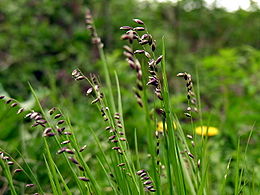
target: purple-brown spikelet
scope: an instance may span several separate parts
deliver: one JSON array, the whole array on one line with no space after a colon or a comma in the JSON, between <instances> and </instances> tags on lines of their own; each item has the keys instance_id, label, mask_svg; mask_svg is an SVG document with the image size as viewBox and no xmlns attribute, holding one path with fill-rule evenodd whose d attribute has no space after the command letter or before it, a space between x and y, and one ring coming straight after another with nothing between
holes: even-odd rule
<instances>
[{"instance_id":1,"label":"purple-brown spikelet","mask_svg":"<svg viewBox=\"0 0 260 195\"><path fill-rule=\"evenodd\" d=\"M79 152L82 152L86 149L87 145L84 145L84 146L80 148Z\"/></svg>"},{"instance_id":2,"label":"purple-brown spikelet","mask_svg":"<svg viewBox=\"0 0 260 195\"><path fill-rule=\"evenodd\" d=\"M126 31L131 30L133 29L133 28L129 26L123 26L119 28L121 29L119 30L128 30Z\"/></svg>"},{"instance_id":3,"label":"purple-brown spikelet","mask_svg":"<svg viewBox=\"0 0 260 195\"><path fill-rule=\"evenodd\" d=\"M143 169L138 171L135 173L138 175L140 175L146 171Z\"/></svg>"},{"instance_id":4,"label":"purple-brown spikelet","mask_svg":"<svg viewBox=\"0 0 260 195\"><path fill-rule=\"evenodd\" d=\"M50 116L51 115L56 111L56 108L55 107L51 108L48 112Z\"/></svg>"},{"instance_id":5,"label":"purple-brown spikelet","mask_svg":"<svg viewBox=\"0 0 260 195\"><path fill-rule=\"evenodd\" d=\"M80 171L84 171L84 168L80 165L76 166L78 167Z\"/></svg>"},{"instance_id":6,"label":"purple-brown spikelet","mask_svg":"<svg viewBox=\"0 0 260 195\"><path fill-rule=\"evenodd\" d=\"M15 168L14 173L18 173L24 171L21 169L16 169Z\"/></svg>"},{"instance_id":7,"label":"purple-brown spikelet","mask_svg":"<svg viewBox=\"0 0 260 195\"><path fill-rule=\"evenodd\" d=\"M148 180L149 181L146 181L142 184L147 185L152 184L152 181Z\"/></svg>"},{"instance_id":8,"label":"purple-brown spikelet","mask_svg":"<svg viewBox=\"0 0 260 195\"><path fill-rule=\"evenodd\" d=\"M17 114L19 114L23 112L24 110L24 108L20 108L17 112Z\"/></svg>"},{"instance_id":9,"label":"purple-brown spikelet","mask_svg":"<svg viewBox=\"0 0 260 195\"><path fill-rule=\"evenodd\" d=\"M73 162L73 163L78 165L79 163L76 159L72 157L68 157L69 160Z\"/></svg>"},{"instance_id":10,"label":"purple-brown spikelet","mask_svg":"<svg viewBox=\"0 0 260 195\"><path fill-rule=\"evenodd\" d=\"M56 123L59 125L63 124L65 121L64 120L60 120Z\"/></svg>"},{"instance_id":11,"label":"purple-brown spikelet","mask_svg":"<svg viewBox=\"0 0 260 195\"><path fill-rule=\"evenodd\" d=\"M197 100L196 102L195 92L194 94L193 89L192 77L191 75L185 72L183 73L179 73L178 72L177 77L183 77L186 82L187 98L193 106L193 108L189 106L186 110L190 112L190 113L184 113L186 117L191 117L191 112L191 111L198 112L197 105L196 107Z\"/></svg>"},{"instance_id":12,"label":"purple-brown spikelet","mask_svg":"<svg viewBox=\"0 0 260 195\"><path fill-rule=\"evenodd\" d=\"M142 20L138 19L133 19L134 22L138 24L144 25L144 22Z\"/></svg>"},{"instance_id":13,"label":"purple-brown spikelet","mask_svg":"<svg viewBox=\"0 0 260 195\"><path fill-rule=\"evenodd\" d=\"M136 27L132 30L137 31L145 31L145 28L143 27Z\"/></svg>"},{"instance_id":14,"label":"purple-brown spikelet","mask_svg":"<svg viewBox=\"0 0 260 195\"><path fill-rule=\"evenodd\" d=\"M154 187L153 185L149 185L145 187L147 188L145 189L149 189L148 190Z\"/></svg>"},{"instance_id":15,"label":"purple-brown spikelet","mask_svg":"<svg viewBox=\"0 0 260 195\"><path fill-rule=\"evenodd\" d=\"M143 182L144 188L151 192L155 192L156 191L153 187L153 185L150 185L153 183L150 179L146 170L143 169L136 172L138 173L136 173L140 178L140 179L145 182Z\"/></svg>"},{"instance_id":16,"label":"purple-brown spikelet","mask_svg":"<svg viewBox=\"0 0 260 195\"><path fill-rule=\"evenodd\" d=\"M49 127L45 129L43 133L44 134L46 134L52 131L53 130Z\"/></svg>"},{"instance_id":17,"label":"purple-brown spikelet","mask_svg":"<svg viewBox=\"0 0 260 195\"><path fill-rule=\"evenodd\" d=\"M57 128L57 133L58 131L59 135L62 135L64 131L66 128L64 127L60 128Z\"/></svg>"},{"instance_id":18,"label":"purple-brown spikelet","mask_svg":"<svg viewBox=\"0 0 260 195\"><path fill-rule=\"evenodd\" d=\"M54 119L57 119L61 117L63 115L61 114L56 114L54 117Z\"/></svg>"},{"instance_id":19,"label":"purple-brown spikelet","mask_svg":"<svg viewBox=\"0 0 260 195\"><path fill-rule=\"evenodd\" d=\"M35 123L30 127L35 127L39 125L39 123Z\"/></svg>"},{"instance_id":20,"label":"purple-brown spikelet","mask_svg":"<svg viewBox=\"0 0 260 195\"><path fill-rule=\"evenodd\" d=\"M16 103L13 103L9 106L14 107L15 107L19 104Z\"/></svg>"},{"instance_id":21,"label":"purple-brown spikelet","mask_svg":"<svg viewBox=\"0 0 260 195\"><path fill-rule=\"evenodd\" d=\"M188 151L188 156L193 159L194 159L193 153L192 155L190 152L189 153Z\"/></svg>"},{"instance_id":22,"label":"purple-brown spikelet","mask_svg":"<svg viewBox=\"0 0 260 195\"><path fill-rule=\"evenodd\" d=\"M12 102L13 100L12 99L8 99L5 103L8 104Z\"/></svg>"},{"instance_id":23,"label":"purple-brown spikelet","mask_svg":"<svg viewBox=\"0 0 260 195\"><path fill-rule=\"evenodd\" d=\"M47 133L46 132L45 137L52 137L56 135L55 133L51 132Z\"/></svg>"},{"instance_id":24,"label":"purple-brown spikelet","mask_svg":"<svg viewBox=\"0 0 260 195\"><path fill-rule=\"evenodd\" d=\"M111 129L111 126L108 126L104 129L107 131Z\"/></svg>"},{"instance_id":25,"label":"purple-brown spikelet","mask_svg":"<svg viewBox=\"0 0 260 195\"><path fill-rule=\"evenodd\" d=\"M141 178L143 179L141 180L149 180L151 178L146 176Z\"/></svg>"},{"instance_id":26,"label":"purple-brown spikelet","mask_svg":"<svg viewBox=\"0 0 260 195\"><path fill-rule=\"evenodd\" d=\"M34 184L26 184L25 187L29 188L34 187Z\"/></svg>"},{"instance_id":27,"label":"purple-brown spikelet","mask_svg":"<svg viewBox=\"0 0 260 195\"><path fill-rule=\"evenodd\" d=\"M6 97L2 95L1 94L0 99L4 99Z\"/></svg>"},{"instance_id":28,"label":"purple-brown spikelet","mask_svg":"<svg viewBox=\"0 0 260 195\"><path fill-rule=\"evenodd\" d=\"M118 140L116 139L111 140L112 143L118 143Z\"/></svg>"},{"instance_id":29,"label":"purple-brown spikelet","mask_svg":"<svg viewBox=\"0 0 260 195\"><path fill-rule=\"evenodd\" d=\"M125 163L121 163L116 166L120 167L125 166Z\"/></svg>"},{"instance_id":30,"label":"purple-brown spikelet","mask_svg":"<svg viewBox=\"0 0 260 195\"><path fill-rule=\"evenodd\" d=\"M147 189L151 192L155 192L157 191L153 188Z\"/></svg>"},{"instance_id":31,"label":"purple-brown spikelet","mask_svg":"<svg viewBox=\"0 0 260 195\"><path fill-rule=\"evenodd\" d=\"M84 177L78 177L79 179L85 182L91 181L87 178L85 177Z\"/></svg>"},{"instance_id":32,"label":"purple-brown spikelet","mask_svg":"<svg viewBox=\"0 0 260 195\"><path fill-rule=\"evenodd\" d=\"M119 147L112 147L112 150L118 150L122 148Z\"/></svg>"},{"instance_id":33,"label":"purple-brown spikelet","mask_svg":"<svg viewBox=\"0 0 260 195\"><path fill-rule=\"evenodd\" d=\"M116 136L117 135L113 135L109 137L109 140L113 140Z\"/></svg>"},{"instance_id":34,"label":"purple-brown spikelet","mask_svg":"<svg viewBox=\"0 0 260 195\"><path fill-rule=\"evenodd\" d=\"M163 57L162 55L160 56L159 56L155 62L156 65L160 63L162 61Z\"/></svg>"},{"instance_id":35,"label":"purple-brown spikelet","mask_svg":"<svg viewBox=\"0 0 260 195\"><path fill-rule=\"evenodd\" d=\"M65 152L69 154L74 154L75 152L73 150L67 148L66 147Z\"/></svg>"},{"instance_id":36,"label":"purple-brown spikelet","mask_svg":"<svg viewBox=\"0 0 260 195\"><path fill-rule=\"evenodd\" d=\"M62 144L62 145L70 143L70 140L66 140L60 143Z\"/></svg>"},{"instance_id":37,"label":"purple-brown spikelet","mask_svg":"<svg viewBox=\"0 0 260 195\"><path fill-rule=\"evenodd\" d=\"M64 147L62 148L57 151L57 154L60 154L66 151L67 147Z\"/></svg>"},{"instance_id":38,"label":"purple-brown spikelet","mask_svg":"<svg viewBox=\"0 0 260 195\"><path fill-rule=\"evenodd\" d=\"M35 119L36 116L40 114L37 112L32 112L30 116L30 119Z\"/></svg>"},{"instance_id":39,"label":"purple-brown spikelet","mask_svg":"<svg viewBox=\"0 0 260 195\"><path fill-rule=\"evenodd\" d=\"M92 94L91 93L93 92L93 88L91 87L87 90L86 95Z\"/></svg>"},{"instance_id":40,"label":"purple-brown spikelet","mask_svg":"<svg viewBox=\"0 0 260 195\"><path fill-rule=\"evenodd\" d=\"M15 163L13 161L9 161L8 160L7 165L13 165Z\"/></svg>"}]
</instances>

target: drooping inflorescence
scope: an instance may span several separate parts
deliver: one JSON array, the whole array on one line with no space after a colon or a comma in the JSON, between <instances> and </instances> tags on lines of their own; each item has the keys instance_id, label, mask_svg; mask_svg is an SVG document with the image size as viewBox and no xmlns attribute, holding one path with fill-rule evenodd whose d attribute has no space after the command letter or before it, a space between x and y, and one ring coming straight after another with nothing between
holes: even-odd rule
<instances>
[{"instance_id":1,"label":"drooping inflorescence","mask_svg":"<svg viewBox=\"0 0 260 195\"><path fill-rule=\"evenodd\" d=\"M152 35L148 33L146 29L145 24L142 20L138 19L133 19L133 21L142 26L134 27L127 26L123 26L119 29L126 31L121 37L122 40L128 40L130 45L125 45L123 54L126 56L126 60L131 68L136 71L137 77L137 87L135 90L135 95L137 99L138 104L142 107L142 99L140 93L143 88L143 83L142 79L147 79L143 77L142 70L146 70L148 66L148 70L148 75L149 73L148 81L145 81L146 85L153 86L155 95L158 99L163 100L161 89L161 84L158 75L158 64L162 61L163 57L162 55L156 58L155 59L154 53L156 46L156 41L152 37ZM138 55L144 55L144 56L147 63L147 67L142 68L139 60L138 59ZM135 40L142 49L133 50L133 44ZM141 34L143 30L145 33Z\"/></svg>"},{"instance_id":2,"label":"drooping inflorescence","mask_svg":"<svg viewBox=\"0 0 260 195\"><path fill-rule=\"evenodd\" d=\"M186 82L187 98L190 103L191 103L192 107L188 106L186 110L188 111L184 113L186 117L191 117L191 114L189 114L193 111L194 112L198 112L197 106L196 105L197 103L195 93L194 94L193 89L192 77L191 75L185 72L183 73L179 73L178 72L177 77L183 77Z\"/></svg>"},{"instance_id":3,"label":"drooping inflorescence","mask_svg":"<svg viewBox=\"0 0 260 195\"><path fill-rule=\"evenodd\" d=\"M136 172L136 173L140 178L141 179L145 189L146 190L150 192L156 192L156 190L152 184L154 183L152 182L151 178L146 170L143 169Z\"/></svg>"},{"instance_id":4,"label":"drooping inflorescence","mask_svg":"<svg viewBox=\"0 0 260 195\"><path fill-rule=\"evenodd\" d=\"M87 91L86 95L92 95L93 99L94 98L91 102L91 104L96 104L100 111L100 113L104 121L107 125L104 130L109 134L108 140L112 145L111 149L121 155L123 154L124 150L121 143L125 142L126 138L124 137L123 126L120 115L119 113L115 113L113 117L111 116L111 112L109 108L106 104L104 100L104 94L101 89L97 76L94 74L90 74L90 79L86 79L90 82L91 86ZM124 167L126 162L122 162L117 165L119 167ZM81 74L82 76L86 78L82 73Z\"/></svg>"},{"instance_id":5,"label":"drooping inflorescence","mask_svg":"<svg viewBox=\"0 0 260 195\"><path fill-rule=\"evenodd\" d=\"M92 42L95 46L96 44L98 48L103 48L103 44L100 37L99 37L97 33L93 22L93 18L91 13L89 9L86 10L85 18L86 28L90 31L92 39Z\"/></svg>"}]
</instances>

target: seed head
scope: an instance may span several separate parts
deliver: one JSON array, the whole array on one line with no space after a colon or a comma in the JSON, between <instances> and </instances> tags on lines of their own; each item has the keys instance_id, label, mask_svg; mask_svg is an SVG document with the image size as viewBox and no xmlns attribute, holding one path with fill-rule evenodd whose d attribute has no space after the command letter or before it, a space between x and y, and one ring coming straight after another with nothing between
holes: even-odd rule
<instances>
[{"instance_id":1,"label":"seed head","mask_svg":"<svg viewBox=\"0 0 260 195\"><path fill-rule=\"evenodd\" d=\"M65 121L64 120L60 120L60 122L59 120L57 124L59 125L64 123Z\"/></svg>"},{"instance_id":2,"label":"seed head","mask_svg":"<svg viewBox=\"0 0 260 195\"><path fill-rule=\"evenodd\" d=\"M57 154L60 154L66 151L67 147L64 147L62 148L57 151Z\"/></svg>"},{"instance_id":3,"label":"seed head","mask_svg":"<svg viewBox=\"0 0 260 195\"><path fill-rule=\"evenodd\" d=\"M189 118L191 117L191 114L187 113L184 113L185 116Z\"/></svg>"},{"instance_id":4,"label":"seed head","mask_svg":"<svg viewBox=\"0 0 260 195\"><path fill-rule=\"evenodd\" d=\"M48 133L44 136L51 137L52 137L56 135L55 133L50 132Z\"/></svg>"},{"instance_id":5,"label":"seed head","mask_svg":"<svg viewBox=\"0 0 260 195\"><path fill-rule=\"evenodd\" d=\"M151 192L155 192L157 191L153 188L147 189Z\"/></svg>"},{"instance_id":6,"label":"seed head","mask_svg":"<svg viewBox=\"0 0 260 195\"><path fill-rule=\"evenodd\" d=\"M55 107L51 108L48 112L50 116L51 115L55 112L56 108Z\"/></svg>"},{"instance_id":7,"label":"seed head","mask_svg":"<svg viewBox=\"0 0 260 195\"><path fill-rule=\"evenodd\" d=\"M13 101L12 99L8 99L6 102L6 104L8 104Z\"/></svg>"},{"instance_id":8,"label":"seed head","mask_svg":"<svg viewBox=\"0 0 260 195\"><path fill-rule=\"evenodd\" d=\"M142 180L149 180L151 178L147 176L146 177L142 177Z\"/></svg>"},{"instance_id":9,"label":"seed head","mask_svg":"<svg viewBox=\"0 0 260 195\"><path fill-rule=\"evenodd\" d=\"M162 55L160 56L159 56L155 62L157 64L158 64L162 61L163 57Z\"/></svg>"},{"instance_id":10,"label":"seed head","mask_svg":"<svg viewBox=\"0 0 260 195\"><path fill-rule=\"evenodd\" d=\"M78 165L78 168L82 171L84 171L84 168L80 165Z\"/></svg>"},{"instance_id":11,"label":"seed head","mask_svg":"<svg viewBox=\"0 0 260 195\"><path fill-rule=\"evenodd\" d=\"M61 117L63 115L61 114L56 114L54 117L54 119L57 119Z\"/></svg>"},{"instance_id":12,"label":"seed head","mask_svg":"<svg viewBox=\"0 0 260 195\"><path fill-rule=\"evenodd\" d=\"M75 152L70 149L66 148L65 151L66 152L70 154L75 154L73 153Z\"/></svg>"},{"instance_id":13,"label":"seed head","mask_svg":"<svg viewBox=\"0 0 260 195\"><path fill-rule=\"evenodd\" d=\"M145 52L144 50L136 50L135 49L134 54L141 54Z\"/></svg>"},{"instance_id":14,"label":"seed head","mask_svg":"<svg viewBox=\"0 0 260 195\"><path fill-rule=\"evenodd\" d=\"M152 184L152 181L148 180L149 181L146 181L142 184L147 185Z\"/></svg>"},{"instance_id":15,"label":"seed head","mask_svg":"<svg viewBox=\"0 0 260 195\"><path fill-rule=\"evenodd\" d=\"M133 28L129 26L123 26L119 28L121 29L119 30L128 30L126 31L131 30L133 29Z\"/></svg>"},{"instance_id":16,"label":"seed head","mask_svg":"<svg viewBox=\"0 0 260 195\"><path fill-rule=\"evenodd\" d=\"M21 169L16 169L15 168L14 173L18 173L24 171Z\"/></svg>"},{"instance_id":17,"label":"seed head","mask_svg":"<svg viewBox=\"0 0 260 195\"><path fill-rule=\"evenodd\" d=\"M70 140L66 140L60 143L62 144L62 145L70 143Z\"/></svg>"},{"instance_id":18,"label":"seed head","mask_svg":"<svg viewBox=\"0 0 260 195\"><path fill-rule=\"evenodd\" d=\"M145 172L144 168L143 170L136 171L138 172L135 174L140 175Z\"/></svg>"},{"instance_id":19,"label":"seed head","mask_svg":"<svg viewBox=\"0 0 260 195\"><path fill-rule=\"evenodd\" d=\"M68 159L72 161L74 164L79 164L79 162L75 159L72 157L68 157Z\"/></svg>"},{"instance_id":20,"label":"seed head","mask_svg":"<svg viewBox=\"0 0 260 195\"><path fill-rule=\"evenodd\" d=\"M112 147L113 150L118 150L122 148L119 147Z\"/></svg>"},{"instance_id":21,"label":"seed head","mask_svg":"<svg viewBox=\"0 0 260 195\"><path fill-rule=\"evenodd\" d=\"M12 102L11 107L15 107L19 104L16 103L13 103Z\"/></svg>"},{"instance_id":22,"label":"seed head","mask_svg":"<svg viewBox=\"0 0 260 195\"><path fill-rule=\"evenodd\" d=\"M109 137L109 140L112 140L117 136L113 135Z\"/></svg>"},{"instance_id":23,"label":"seed head","mask_svg":"<svg viewBox=\"0 0 260 195\"><path fill-rule=\"evenodd\" d=\"M19 114L23 112L24 110L24 108L20 108L17 112L17 114Z\"/></svg>"},{"instance_id":24,"label":"seed head","mask_svg":"<svg viewBox=\"0 0 260 195\"><path fill-rule=\"evenodd\" d=\"M88 145L84 145L84 146L80 148L79 152L81 152L85 150L87 146Z\"/></svg>"},{"instance_id":25,"label":"seed head","mask_svg":"<svg viewBox=\"0 0 260 195\"><path fill-rule=\"evenodd\" d=\"M91 181L87 178L85 177L84 177L78 177L79 179L85 182Z\"/></svg>"},{"instance_id":26,"label":"seed head","mask_svg":"<svg viewBox=\"0 0 260 195\"><path fill-rule=\"evenodd\" d=\"M144 22L142 20L138 19L133 19L134 22L139 24L144 25Z\"/></svg>"},{"instance_id":27,"label":"seed head","mask_svg":"<svg viewBox=\"0 0 260 195\"><path fill-rule=\"evenodd\" d=\"M35 185L33 184L26 184L26 187L29 188L33 187Z\"/></svg>"},{"instance_id":28,"label":"seed head","mask_svg":"<svg viewBox=\"0 0 260 195\"><path fill-rule=\"evenodd\" d=\"M192 155L190 152L189 153L188 151L188 156L193 159L194 159L193 153Z\"/></svg>"},{"instance_id":29,"label":"seed head","mask_svg":"<svg viewBox=\"0 0 260 195\"><path fill-rule=\"evenodd\" d=\"M87 90L86 95L87 95L91 94L93 90L93 88L91 87Z\"/></svg>"},{"instance_id":30,"label":"seed head","mask_svg":"<svg viewBox=\"0 0 260 195\"><path fill-rule=\"evenodd\" d=\"M125 163L121 163L116 166L120 167L125 166Z\"/></svg>"}]
</instances>

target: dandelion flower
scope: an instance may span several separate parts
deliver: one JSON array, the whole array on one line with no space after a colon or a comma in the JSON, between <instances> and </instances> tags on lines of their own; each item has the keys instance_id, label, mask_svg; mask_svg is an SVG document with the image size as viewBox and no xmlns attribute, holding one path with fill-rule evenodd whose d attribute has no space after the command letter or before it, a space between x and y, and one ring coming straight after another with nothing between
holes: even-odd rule
<instances>
[{"instance_id":1,"label":"dandelion flower","mask_svg":"<svg viewBox=\"0 0 260 195\"><path fill-rule=\"evenodd\" d=\"M209 126L197 126L195 130L196 134L206 136L214 136L218 134L219 132L218 128Z\"/></svg>"},{"instance_id":2,"label":"dandelion flower","mask_svg":"<svg viewBox=\"0 0 260 195\"><path fill-rule=\"evenodd\" d=\"M161 121L160 120L157 124L156 131L159 132L163 133L163 122ZM176 125L173 121L173 125L174 129L176 129ZM165 122L165 127L167 131L167 125Z\"/></svg>"}]
</instances>

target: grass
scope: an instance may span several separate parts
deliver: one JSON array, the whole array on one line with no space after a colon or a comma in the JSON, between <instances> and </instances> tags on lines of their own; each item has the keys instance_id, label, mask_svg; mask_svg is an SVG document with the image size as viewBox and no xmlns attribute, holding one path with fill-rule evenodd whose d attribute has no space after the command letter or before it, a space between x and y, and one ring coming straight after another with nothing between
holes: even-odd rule
<instances>
[{"instance_id":1,"label":"grass","mask_svg":"<svg viewBox=\"0 0 260 195\"><path fill-rule=\"evenodd\" d=\"M29 84L32 93L37 104L35 108L38 112L28 109L18 114L28 118L42 135L41 141L43 148L40 153L41 165L45 169L44 173L48 180L44 185L24 157L24 162L13 161L12 166L8 158L12 158L0 147L1 152L0 165L5 179L3 183L9 184L3 194L23 194L27 193L42 194L46 193L57 194L147 194L151 193L158 194L197 194L201 195L212 194L257 194L254 186L259 184L254 177L250 178L246 177L248 170L246 157L254 128L250 131L244 154L241 150L239 140L237 145L236 154L223 163L228 166L220 171L222 179L217 184L210 180L212 168L210 157L212 152L210 148L211 138L206 135L196 135L195 130L195 122L200 120L200 125L208 123L203 120L199 84L195 95L193 91L191 75L187 73L180 73L186 82L187 98L187 110L183 110L188 122L185 126L178 118L171 100L171 95L169 88L166 59L167 55L165 48L165 38L163 38L161 50L155 47L156 42L148 32L147 28L142 20L134 20L138 27L131 27L125 26L120 29L126 30L122 37L127 43L124 48L124 54L135 76L136 84L128 83L134 90L137 103L142 116L142 123L130 132L126 127L124 109L125 105L121 93L122 87L116 70L114 70L114 81L109 70L112 66L107 61L102 44L96 32L92 16L88 10L86 17L86 22L98 49L103 66L102 71L105 81L104 87L96 74L86 76L77 68L72 73L73 78L89 86L88 92L88 98L97 109L96 122L100 130L96 130L89 126L87 120L84 124L84 131L88 131L91 138L85 147L80 146L82 142L80 132L76 130L77 125L71 122L74 116L70 117L63 113L63 108L53 108L48 111L44 107L33 87ZM8 111L16 112L21 104L18 101L1 96L1 100ZM32 188L23 190L16 183L16 173L13 174L14 166L19 167L22 171L19 179L27 188L32 183ZM140 142L139 131L140 127L145 133L145 144ZM163 132L156 131L156 125L161 120L163 124ZM212 189L213 185L217 185L216 189ZM93 150L87 148L93 145ZM196 76L198 81L199 71Z\"/></svg>"}]
</instances>

